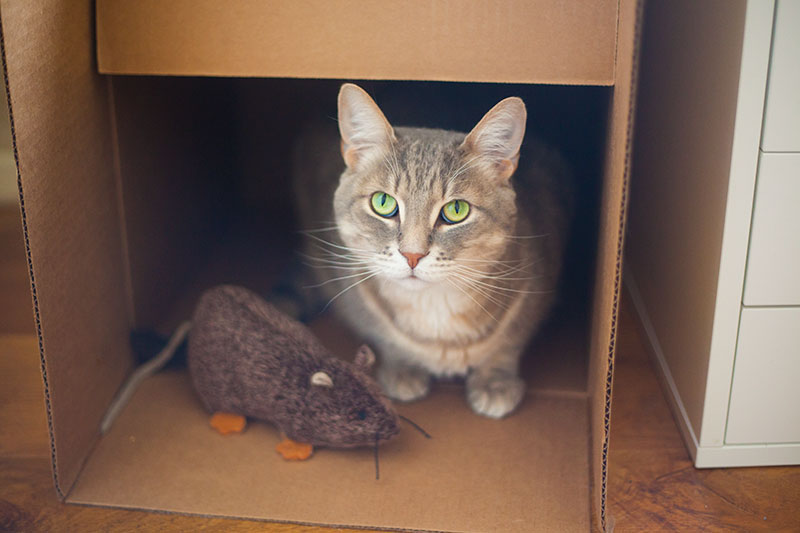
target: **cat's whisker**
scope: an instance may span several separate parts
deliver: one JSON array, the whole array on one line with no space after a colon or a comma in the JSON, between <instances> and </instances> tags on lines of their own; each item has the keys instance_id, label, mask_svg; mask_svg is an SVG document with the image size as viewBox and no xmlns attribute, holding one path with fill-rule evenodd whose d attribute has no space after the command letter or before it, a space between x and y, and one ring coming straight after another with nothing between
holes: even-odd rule
<instances>
[{"instance_id":1,"label":"cat's whisker","mask_svg":"<svg viewBox=\"0 0 800 533\"><path fill-rule=\"evenodd\" d=\"M374 253L368 253L356 252L344 253L338 252L324 248L323 246L317 243L312 243L315 249L329 256L337 258L346 260L355 259L369 259L374 257L377 255Z\"/></svg>"},{"instance_id":2,"label":"cat's whisker","mask_svg":"<svg viewBox=\"0 0 800 533\"><path fill-rule=\"evenodd\" d=\"M332 262L349 264L370 262L369 261L373 258L364 256L365 257L350 255L326 253L323 249L324 256L316 256L305 254L301 254L301 256L307 259L325 262Z\"/></svg>"},{"instance_id":3,"label":"cat's whisker","mask_svg":"<svg viewBox=\"0 0 800 533\"><path fill-rule=\"evenodd\" d=\"M459 258L456 262L466 262L484 264L490 264L507 265L518 264L522 262L522 260L493 260L479 259L463 258Z\"/></svg>"},{"instance_id":4,"label":"cat's whisker","mask_svg":"<svg viewBox=\"0 0 800 533\"><path fill-rule=\"evenodd\" d=\"M344 271L350 271L361 270L366 268L370 268L371 264L366 264L359 266L350 266L331 264L327 264L317 265L309 263L302 263L305 265L317 269L324 269Z\"/></svg>"},{"instance_id":5,"label":"cat's whisker","mask_svg":"<svg viewBox=\"0 0 800 533\"><path fill-rule=\"evenodd\" d=\"M399 178L400 172L400 165L395 147L395 143L393 142L389 142L392 151L392 155L395 169L394 169L396 178Z\"/></svg>"},{"instance_id":6,"label":"cat's whisker","mask_svg":"<svg viewBox=\"0 0 800 533\"><path fill-rule=\"evenodd\" d=\"M500 323L495 316L484 307L481 303L465 290L459 286L455 280L447 277L446 281L469 298L477 305L493 320L497 323Z\"/></svg>"},{"instance_id":7,"label":"cat's whisker","mask_svg":"<svg viewBox=\"0 0 800 533\"><path fill-rule=\"evenodd\" d=\"M521 294L534 294L538 295L551 293L553 291L535 291L503 287L495 285L478 280L473 279L472 281L477 284L490 290L495 291L501 291L510 293Z\"/></svg>"},{"instance_id":8,"label":"cat's whisker","mask_svg":"<svg viewBox=\"0 0 800 533\"><path fill-rule=\"evenodd\" d=\"M318 249L314 252L318 252L322 255L307 255L305 256L311 259L325 261L341 262L350 264L358 262L367 262L374 258L374 256L347 254L340 254Z\"/></svg>"},{"instance_id":9,"label":"cat's whisker","mask_svg":"<svg viewBox=\"0 0 800 533\"><path fill-rule=\"evenodd\" d=\"M523 271L532 266L535 263L531 263L513 268L508 268L495 271L486 271L462 265L456 265L455 269L465 273L475 274L484 277L498 279L504 278L508 279L508 276ZM518 278L522 280L526 278Z\"/></svg>"},{"instance_id":10,"label":"cat's whisker","mask_svg":"<svg viewBox=\"0 0 800 533\"><path fill-rule=\"evenodd\" d=\"M334 297L332 297L324 307L322 312L326 311L329 306L340 296L351 289L377 275L380 272L375 272L368 275L362 279L350 285L336 294Z\"/></svg>"},{"instance_id":11,"label":"cat's whisker","mask_svg":"<svg viewBox=\"0 0 800 533\"><path fill-rule=\"evenodd\" d=\"M481 158L483 156L474 156L465 163L461 165L458 169L456 169L448 179L446 183L444 188L445 192L450 188L455 179L465 172L472 168L474 162Z\"/></svg>"},{"instance_id":12,"label":"cat's whisker","mask_svg":"<svg viewBox=\"0 0 800 533\"><path fill-rule=\"evenodd\" d=\"M370 268L356 273L343 276L336 277L317 284L302 287L305 289L316 288L324 286L334 282L353 278L365 275L365 274L378 273L380 269Z\"/></svg>"},{"instance_id":13,"label":"cat's whisker","mask_svg":"<svg viewBox=\"0 0 800 533\"><path fill-rule=\"evenodd\" d=\"M339 228L338 224L334 226L318 228L304 230L300 230L296 233L304 234L324 232L332 231L340 229Z\"/></svg>"},{"instance_id":14,"label":"cat's whisker","mask_svg":"<svg viewBox=\"0 0 800 533\"><path fill-rule=\"evenodd\" d=\"M493 295L486 290L480 287L475 285L469 280L461 276L455 275L454 278L458 279L463 282L469 288L492 303L493 303L504 310L508 310L508 302L499 299L499 297ZM503 296L510 297L509 295L501 295Z\"/></svg>"},{"instance_id":15,"label":"cat's whisker","mask_svg":"<svg viewBox=\"0 0 800 533\"><path fill-rule=\"evenodd\" d=\"M545 234L529 235L513 235L505 236L506 239L535 239L550 236L550 233L543 233Z\"/></svg>"},{"instance_id":16,"label":"cat's whisker","mask_svg":"<svg viewBox=\"0 0 800 533\"><path fill-rule=\"evenodd\" d=\"M351 252L374 253L369 250L362 249L345 246L334 243L312 234L307 232L304 232L305 235L327 246L330 246L336 249L347 250L345 251Z\"/></svg>"}]
</instances>

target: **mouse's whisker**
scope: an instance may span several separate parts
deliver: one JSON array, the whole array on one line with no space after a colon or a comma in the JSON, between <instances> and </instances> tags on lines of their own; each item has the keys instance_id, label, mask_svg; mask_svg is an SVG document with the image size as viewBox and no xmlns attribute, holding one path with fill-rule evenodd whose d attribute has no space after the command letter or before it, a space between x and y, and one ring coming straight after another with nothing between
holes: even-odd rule
<instances>
[{"instance_id":1,"label":"mouse's whisker","mask_svg":"<svg viewBox=\"0 0 800 533\"><path fill-rule=\"evenodd\" d=\"M376 432L375 441L374 452L375 466L376 476L376 480L379 480L379 448L380 434Z\"/></svg>"},{"instance_id":2,"label":"mouse's whisker","mask_svg":"<svg viewBox=\"0 0 800 533\"><path fill-rule=\"evenodd\" d=\"M428 433L420 426L416 423L410 419L402 415L398 414L398 417L402 420L406 422L416 429L423 435L426 436L424 437L430 439L433 437Z\"/></svg>"}]
</instances>

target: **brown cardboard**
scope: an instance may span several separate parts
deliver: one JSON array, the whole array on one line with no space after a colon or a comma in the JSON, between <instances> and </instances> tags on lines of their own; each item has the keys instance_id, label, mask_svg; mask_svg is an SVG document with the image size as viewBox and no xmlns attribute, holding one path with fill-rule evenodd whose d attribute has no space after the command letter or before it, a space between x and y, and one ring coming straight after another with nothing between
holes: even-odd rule
<instances>
[{"instance_id":1,"label":"brown cardboard","mask_svg":"<svg viewBox=\"0 0 800 533\"><path fill-rule=\"evenodd\" d=\"M506 4L507 12L480 4L442 3L441 31L398 23L406 14L394 4L341 2L348 25L329 13L319 19L314 1L270 5L277 21L288 12L330 22L322 49L299 22L288 32L259 33L255 2L145 3L98 2L98 51L101 68L109 57L166 61L127 73L222 75L207 65L231 64L239 76L289 76L512 81L607 84L610 109L604 146L596 278L591 324L578 312L534 345L527 401L520 411L502 423L478 418L467 409L460 385L441 386L429 400L400 408L435 435L430 442L409 429L381 452L381 480L376 483L370 451L321 451L311 462L295 466L276 460L271 449L277 437L271 427L255 423L245 435L224 441L209 431L183 373L166 373L147 381L109 434L97 441L98 420L132 364L126 340L131 324L154 325L166 330L188 314L197 292L212 282L255 280L260 291L281 267L287 244L281 219L286 168L272 168L265 219L218 236L213 221L237 217L247 206L227 193L242 185L234 177L258 167L251 125L240 131L225 130L227 119L247 125L249 109L238 108L235 101L248 96L250 80L207 80L101 76L92 63L91 3L3 2L3 44L21 181L21 196L42 352L57 491L69 502L337 525L476 531L582 530L605 527L604 516L608 420L635 76L637 1L613 2ZM351 24L359 24L359 36L412 36L415 42L360 57L347 31ZM297 133L278 120L265 130L274 156L287 147L277 142ZM267 67L248 61L260 54L277 34L283 40ZM321 325L321 336L345 355L338 328ZM413 43L427 43L436 53L423 62ZM215 146L220 142L244 152L219 154ZM239 270L242 262L265 267L253 274ZM495 33L470 34L481 20ZM276 102L291 102L293 95L286 91ZM498 13L511 25L497 29ZM314 81L293 88L313 91ZM591 325L591 349L583 345ZM236 22L242 30L225 33Z\"/></svg>"},{"instance_id":2,"label":"brown cardboard","mask_svg":"<svg viewBox=\"0 0 800 533\"><path fill-rule=\"evenodd\" d=\"M631 231L628 263L668 361L671 373L693 428L701 428L719 273L724 219L728 208L728 190L741 61L746 2L727 2L723 11L689 2L681 9L654 3L648 9L648 20L658 20L647 33L647 54L658 67L643 65L641 92L642 141L637 150L634 165L635 174L641 177L632 191ZM676 35L687 47L667 46ZM676 89L666 92L662 88L668 82ZM692 16L676 16L691 9ZM670 331L681 331L681 335L670 335Z\"/></svg>"},{"instance_id":3,"label":"brown cardboard","mask_svg":"<svg viewBox=\"0 0 800 533\"><path fill-rule=\"evenodd\" d=\"M37 8L25 1L2 3L4 59L20 185L23 221L42 362L56 489L62 497L68 492L97 437L97 425L108 404L132 366L126 336L131 324L127 266L124 262L118 194L111 141L107 84L95 74L90 5L78 3L43 2Z\"/></svg>"},{"instance_id":4,"label":"brown cardboard","mask_svg":"<svg viewBox=\"0 0 800 533\"><path fill-rule=\"evenodd\" d=\"M613 83L616 42L617 2L613 0L586 0L563 2L516 0L477 2L398 0L375 2L367 0L308 0L301 2L275 2L267 4L257 0L237 0L221 3L214 0L140 1L99 0L96 7L99 72L110 74L206 75L218 76L435 80L448 81L490 81L609 85Z\"/></svg>"},{"instance_id":5,"label":"brown cardboard","mask_svg":"<svg viewBox=\"0 0 800 533\"><path fill-rule=\"evenodd\" d=\"M430 441L406 425L399 438L380 449L380 479L376 481L373 453L370 449L348 451L318 450L312 460L301 464L284 462L272 449L281 438L272 426L255 422L240 436L225 438L208 429L207 418L184 373L166 373L148 381L92 455L67 501L71 502L305 523L443 531L476 531L587 530L589 523L586 393L560 393L532 390L521 410L501 423L474 416L466 405L460 385L441 386L426 400L397 408L432 434ZM337 329L322 337L327 345L336 345Z\"/></svg>"}]
</instances>

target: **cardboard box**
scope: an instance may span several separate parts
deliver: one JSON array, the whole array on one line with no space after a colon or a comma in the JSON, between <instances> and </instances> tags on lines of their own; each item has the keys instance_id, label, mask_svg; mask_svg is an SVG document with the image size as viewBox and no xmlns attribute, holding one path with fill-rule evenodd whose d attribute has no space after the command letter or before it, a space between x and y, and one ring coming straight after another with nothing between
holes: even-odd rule
<instances>
[{"instance_id":1,"label":"cardboard box","mask_svg":"<svg viewBox=\"0 0 800 533\"><path fill-rule=\"evenodd\" d=\"M93 2L11 1L2 2L3 53L20 181L22 213L42 362L56 491L66 502L305 523L420 530L507 531L603 529L612 376L631 137L638 12L638 2L423 2L313 1L285 3L148 0L137 2ZM130 327L150 324L166 331L187 315L200 288L222 281L245 283L263 292L283 265L291 243L286 182L289 146L297 124L332 105L338 82L322 78L449 81L458 83L377 82L364 84L384 107L390 120L400 124L423 117L426 125L461 124L465 130L502 96L522 93L531 109L529 132L549 133L577 154L587 212L579 231L588 243L570 273L585 302L534 345L530 392L520 412L499 423L471 414L458 385L439 387L429 399L399 408L435 435L429 442L410 430L381 450L381 481L375 481L371 451L322 451L304 464L282 463L271 450L278 438L273 427L255 423L239 438L223 439L208 430L206 417L182 372L165 372L145 382L107 436L99 437L98 422L134 365L127 340ZM322 320L316 330L339 352L348 353L349 345L334 324ZM523 85L473 84L463 82L515 82Z\"/></svg>"}]
</instances>

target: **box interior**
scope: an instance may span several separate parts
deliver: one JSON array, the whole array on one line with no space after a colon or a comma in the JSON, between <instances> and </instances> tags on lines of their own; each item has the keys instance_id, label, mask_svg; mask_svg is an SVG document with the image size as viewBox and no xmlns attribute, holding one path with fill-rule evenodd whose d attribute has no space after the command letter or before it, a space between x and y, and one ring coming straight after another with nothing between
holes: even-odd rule
<instances>
[{"instance_id":1,"label":"box interior","mask_svg":"<svg viewBox=\"0 0 800 533\"><path fill-rule=\"evenodd\" d=\"M550 324L532 345L524 365L531 389L522 409L503 422L481 419L468 410L460 383L439 383L430 397L415 404L398 406L400 412L418 422L435 437L429 442L407 426L398 440L382 447L380 460L381 480L375 481L372 450L346 451L321 450L307 465L285 464L271 449L279 439L273 427L255 422L243 436L223 438L213 433L183 371L165 372L147 383L95 449L67 500L72 502L313 523L432 530L527 530L532 523L563 528L589 526L588 408L587 389L589 319L601 175L610 89L587 87L421 82L364 82L362 86L372 94L393 124L434 126L468 131L495 102L508 95L521 95L529 106L528 137L539 137L559 148L573 164L577 184L578 208L559 303ZM167 331L189 316L199 292L217 283L239 283L263 294L290 263L298 241L289 193L290 157L294 137L309 122L322 117L336 135L335 98L340 80L318 80L115 77L113 88L135 324ZM341 357L352 355L358 339L344 337L330 312L313 323L316 333ZM333 494L348 494L347 500L331 504ZM408 513L408 508L427 508L425 513Z\"/></svg>"}]
</instances>

